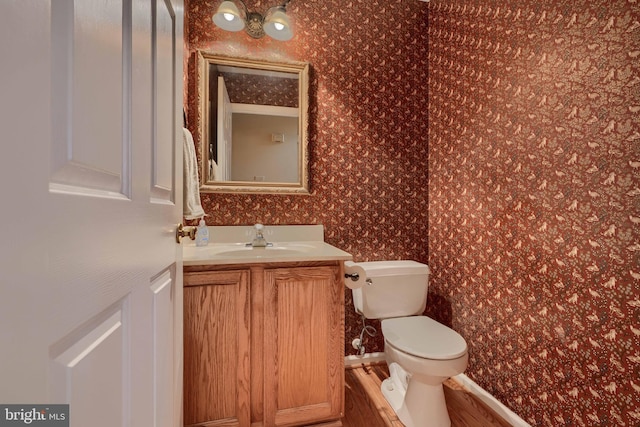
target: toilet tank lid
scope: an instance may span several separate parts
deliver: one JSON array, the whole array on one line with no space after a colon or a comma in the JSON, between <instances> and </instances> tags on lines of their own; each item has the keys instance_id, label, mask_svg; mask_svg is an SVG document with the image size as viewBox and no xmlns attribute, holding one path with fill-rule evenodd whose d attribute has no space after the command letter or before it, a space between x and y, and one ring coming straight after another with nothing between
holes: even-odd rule
<instances>
[{"instance_id":1,"label":"toilet tank lid","mask_svg":"<svg viewBox=\"0 0 640 427\"><path fill-rule=\"evenodd\" d=\"M346 262L345 265L349 263L352 265L359 266L364 269L368 277L378 277L400 275L424 274L428 275L430 272L428 265L411 260L388 260L386 261L375 261L355 263Z\"/></svg>"}]
</instances>

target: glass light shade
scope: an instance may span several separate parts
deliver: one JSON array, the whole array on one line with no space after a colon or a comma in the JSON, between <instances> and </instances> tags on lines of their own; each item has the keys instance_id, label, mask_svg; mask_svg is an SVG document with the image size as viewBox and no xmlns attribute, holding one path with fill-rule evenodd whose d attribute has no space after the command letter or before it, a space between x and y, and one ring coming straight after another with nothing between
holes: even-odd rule
<instances>
[{"instance_id":1,"label":"glass light shade","mask_svg":"<svg viewBox=\"0 0 640 427\"><path fill-rule=\"evenodd\" d=\"M235 32L243 30L245 25L243 19L241 18L239 9L233 1L223 1L220 5L217 11L213 16L213 22L219 27L225 30Z\"/></svg>"},{"instance_id":2,"label":"glass light shade","mask_svg":"<svg viewBox=\"0 0 640 427\"><path fill-rule=\"evenodd\" d=\"M283 7L279 6L272 9L265 19L263 27L265 33L276 40L285 41L290 40L293 36L290 21Z\"/></svg>"}]
</instances>

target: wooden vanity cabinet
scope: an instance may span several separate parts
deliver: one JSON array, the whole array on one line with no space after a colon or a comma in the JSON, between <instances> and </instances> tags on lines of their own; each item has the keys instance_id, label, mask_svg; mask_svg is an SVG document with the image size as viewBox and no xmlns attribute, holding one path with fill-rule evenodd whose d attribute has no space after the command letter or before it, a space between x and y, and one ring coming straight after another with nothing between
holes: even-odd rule
<instances>
[{"instance_id":1,"label":"wooden vanity cabinet","mask_svg":"<svg viewBox=\"0 0 640 427\"><path fill-rule=\"evenodd\" d=\"M307 425L340 426L344 408L344 294L342 261L305 263L251 264L244 266L186 266L184 276L185 359L184 426L296 426Z\"/></svg>"}]
</instances>

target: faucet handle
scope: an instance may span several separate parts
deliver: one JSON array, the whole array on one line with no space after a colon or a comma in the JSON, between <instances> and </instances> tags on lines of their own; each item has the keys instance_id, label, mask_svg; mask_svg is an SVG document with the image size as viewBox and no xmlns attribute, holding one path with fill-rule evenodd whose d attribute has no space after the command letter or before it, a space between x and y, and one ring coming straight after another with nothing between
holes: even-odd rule
<instances>
[{"instance_id":1,"label":"faucet handle","mask_svg":"<svg viewBox=\"0 0 640 427\"><path fill-rule=\"evenodd\" d=\"M272 246L272 244L267 242L263 234L264 225L259 223L258 223L254 225L255 233L255 235L252 242L250 244L251 246L256 247L265 247Z\"/></svg>"}]
</instances>

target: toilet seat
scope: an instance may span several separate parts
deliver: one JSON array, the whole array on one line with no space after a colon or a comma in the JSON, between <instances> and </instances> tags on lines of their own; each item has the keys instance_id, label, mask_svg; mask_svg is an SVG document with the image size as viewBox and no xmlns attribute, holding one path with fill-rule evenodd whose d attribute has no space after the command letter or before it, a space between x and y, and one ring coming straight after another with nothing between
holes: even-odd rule
<instances>
[{"instance_id":1,"label":"toilet seat","mask_svg":"<svg viewBox=\"0 0 640 427\"><path fill-rule=\"evenodd\" d=\"M467 344L463 337L453 330L426 316L412 316L406 317L386 319L382 321L382 331L386 341L391 345L399 350L417 357L436 360L448 360L462 357L467 351Z\"/></svg>"}]
</instances>

